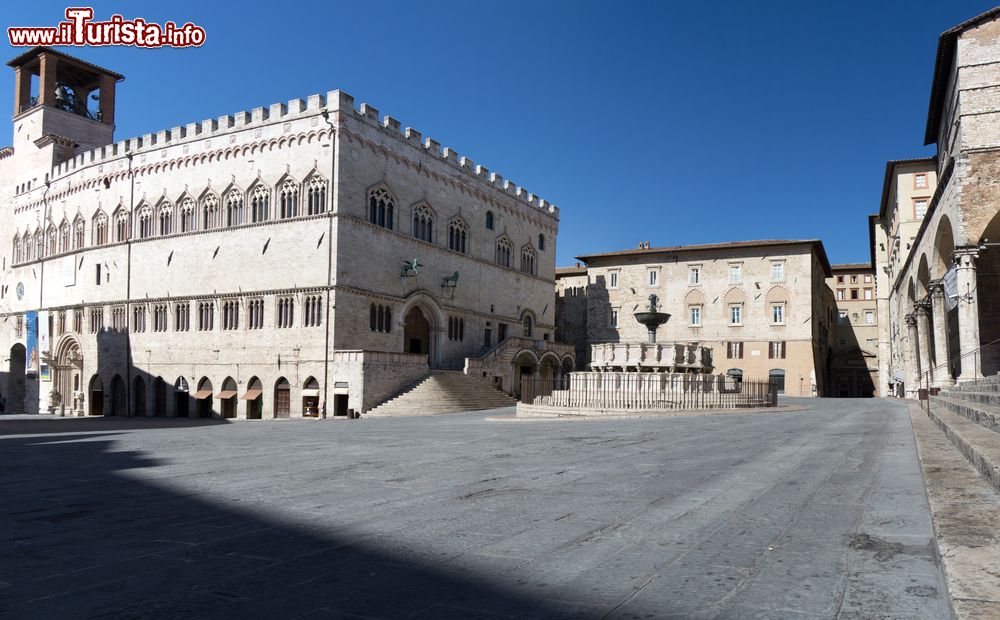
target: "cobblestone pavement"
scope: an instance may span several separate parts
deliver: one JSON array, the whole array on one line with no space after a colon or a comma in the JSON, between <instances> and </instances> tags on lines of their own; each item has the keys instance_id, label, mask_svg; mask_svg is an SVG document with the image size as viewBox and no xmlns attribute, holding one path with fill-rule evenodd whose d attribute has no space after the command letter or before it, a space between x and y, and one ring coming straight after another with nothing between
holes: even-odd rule
<instances>
[{"instance_id":1,"label":"cobblestone pavement","mask_svg":"<svg viewBox=\"0 0 1000 620\"><path fill-rule=\"evenodd\" d=\"M656 419L505 422L488 420L489 413L334 422L298 421L223 423L172 420L0 418L0 616L12 618L356 617L483 618L501 617L950 618L907 410L899 404L874 400L809 400L805 411Z\"/></svg>"}]
</instances>

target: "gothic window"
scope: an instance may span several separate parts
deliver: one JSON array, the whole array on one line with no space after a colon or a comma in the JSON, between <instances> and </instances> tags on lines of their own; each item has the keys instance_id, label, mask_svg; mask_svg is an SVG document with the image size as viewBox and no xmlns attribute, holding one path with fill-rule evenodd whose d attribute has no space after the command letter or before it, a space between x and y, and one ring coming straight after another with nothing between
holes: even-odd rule
<instances>
[{"instance_id":1,"label":"gothic window","mask_svg":"<svg viewBox=\"0 0 1000 620\"><path fill-rule=\"evenodd\" d=\"M212 331L214 328L214 302L198 302L198 331Z\"/></svg>"},{"instance_id":2,"label":"gothic window","mask_svg":"<svg viewBox=\"0 0 1000 620\"><path fill-rule=\"evenodd\" d=\"M64 220L59 227L59 237L58 252L64 252L70 250L70 224Z\"/></svg>"},{"instance_id":3,"label":"gothic window","mask_svg":"<svg viewBox=\"0 0 1000 620\"><path fill-rule=\"evenodd\" d=\"M313 327L321 325L321 313L322 303L320 295L310 295L305 297L304 304L304 309L305 313L303 322L306 327Z\"/></svg>"},{"instance_id":4,"label":"gothic window","mask_svg":"<svg viewBox=\"0 0 1000 620\"><path fill-rule=\"evenodd\" d=\"M448 324L448 339L451 341L464 341L464 319L457 317L449 317Z\"/></svg>"},{"instance_id":5,"label":"gothic window","mask_svg":"<svg viewBox=\"0 0 1000 620\"><path fill-rule=\"evenodd\" d=\"M167 304L158 304L153 306L153 332L167 332Z\"/></svg>"},{"instance_id":6,"label":"gothic window","mask_svg":"<svg viewBox=\"0 0 1000 620\"><path fill-rule=\"evenodd\" d=\"M535 275L536 264L536 259L534 251L530 246L526 246L522 249L521 260L521 264L520 268L521 272L526 274Z\"/></svg>"},{"instance_id":7,"label":"gothic window","mask_svg":"<svg viewBox=\"0 0 1000 620\"><path fill-rule=\"evenodd\" d=\"M164 202L159 205L157 216L157 234L161 236L170 235L173 231L172 227L173 205L168 202Z\"/></svg>"},{"instance_id":8,"label":"gothic window","mask_svg":"<svg viewBox=\"0 0 1000 620\"><path fill-rule=\"evenodd\" d=\"M269 220L269 191L264 185L258 184L250 191L251 219L253 223L263 222Z\"/></svg>"},{"instance_id":9,"label":"gothic window","mask_svg":"<svg viewBox=\"0 0 1000 620\"><path fill-rule=\"evenodd\" d=\"M47 230L47 238L48 244L46 256L51 256L57 254L57 232L55 226L49 226Z\"/></svg>"},{"instance_id":10,"label":"gothic window","mask_svg":"<svg viewBox=\"0 0 1000 620\"><path fill-rule=\"evenodd\" d=\"M289 328L294 326L294 299L291 297L281 297L277 299L277 315L276 327L281 328Z\"/></svg>"},{"instance_id":11,"label":"gothic window","mask_svg":"<svg viewBox=\"0 0 1000 620\"><path fill-rule=\"evenodd\" d=\"M83 219L78 216L74 223L74 228L73 249L80 249L84 247L85 243L85 224Z\"/></svg>"},{"instance_id":12,"label":"gothic window","mask_svg":"<svg viewBox=\"0 0 1000 620\"><path fill-rule=\"evenodd\" d=\"M179 303L175 305L175 331L182 332L190 331L190 304L185 302L186 303Z\"/></svg>"},{"instance_id":13,"label":"gothic window","mask_svg":"<svg viewBox=\"0 0 1000 620\"><path fill-rule=\"evenodd\" d=\"M74 332L78 334L82 334L83 328L83 309L75 309L73 312L73 328Z\"/></svg>"},{"instance_id":14,"label":"gothic window","mask_svg":"<svg viewBox=\"0 0 1000 620\"><path fill-rule=\"evenodd\" d=\"M181 202L179 211L180 219L180 232L188 232L196 230L197 219L194 201L190 198L186 198Z\"/></svg>"},{"instance_id":15,"label":"gothic window","mask_svg":"<svg viewBox=\"0 0 1000 620\"><path fill-rule=\"evenodd\" d=\"M317 175L309 180L307 186L307 215L317 215L326 212L326 204L327 184L326 180Z\"/></svg>"},{"instance_id":16,"label":"gothic window","mask_svg":"<svg viewBox=\"0 0 1000 620\"><path fill-rule=\"evenodd\" d=\"M374 332L391 333L391 309L387 306L376 304L371 304L370 309L370 330Z\"/></svg>"},{"instance_id":17,"label":"gothic window","mask_svg":"<svg viewBox=\"0 0 1000 620\"><path fill-rule=\"evenodd\" d=\"M531 338L533 334L533 317L529 314L525 314L522 320L522 334L524 338Z\"/></svg>"},{"instance_id":18,"label":"gothic window","mask_svg":"<svg viewBox=\"0 0 1000 620\"><path fill-rule=\"evenodd\" d=\"M496 263L504 267L511 267L512 243L505 237L500 237L496 243L496 255L495 257Z\"/></svg>"},{"instance_id":19,"label":"gothic window","mask_svg":"<svg viewBox=\"0 0 1000 620\"><path fill-rule=\"evenodd\" d=\"M103 307L98 307L96 308L91 308L90 313L90 334L96 334L103 329Z\"/></svg>"},{"instance_id":20,"label":"gothic window","mask_svg":"<svg viewBox=\"0 0 1000 620\"><path fill-rule=\"evenodd\" d=\"M128 238L129 232L128 213L123 209L119 209L114 217L115 221L115 242L125 242Z\"/></svg>"},{"instance_id":21,"label":"gothic window","mask_svg":"<svg viewBox=\"0 0 1000 620\"><path fill-rule=\"evenodd\" d=\"M393 229L394 209L394 199L390 193L383 188L374 188L369 195L369 221L373 224L391 229Z\"/></svg>"},{"instance_id":22,"label":"gothic window","mask_svg":"<svg viewBox=\"0 0 1000 620\"><path fill-rule=\"evenodd\" d=\"M245 222L244 213L244 198L242 192L237 189L233 189L227 194L225 199L226 215L226 226L229 227L241 225Z\"/></svg>"},{"instance_id":23,"label":"gothic window","mask_svg":"<svg viewBox=\"0 0 1000 620\"><path fill-rule=\"evenodd\" d=\"M98 212L94 217L92 221L92 225L93 245L105 245L108 241L108 218L104 213Z\"/></svg>"},{"instance_id":24,"label":"gothic window","mask_svg":"<svg viewBox=\"0 0 1000 620\"><path fill-rule=\"evenodd\" d=\"M415 208L413 212L412 232L413 236L424 241L433 242L433 214L427 206L422 205Z\"/></svg>"},{"instance_id":25,"label":"gothic window","mask_svg":"<svg viewBox=\"0 0 1000 620\"><path fill-rule=\"evenodd\" d=\"M124 306L114 306L111 311L111 326L113 330L123 332L127 330L128 326L126 310Z\"/></svg>"},{"instance_id":26,"label":"gothic window","mask_svg":"<svg viewBox=\"0 0 1000 620\"><path fill-rule=\"evenodd\" d=\"M66 333L66 315L65 311L60 311L57 315L57 335L61 335Z\"/></svg>"},{"instance_id":27,"label":"gothic window","mask_svg":"<svg viewBox=\"0 0 1000 620\"><path fill-rule=\"evenodd\" d=\"M202 200L202 230L208 230L220 227L221 218L220 217L220 206L218 197L213 194L208 194Z\"/></svg>"},{"instance_id":28,"label":"gothic window","mask_svg":"<svg viewBox=\"0 0 1000 620\"><path fill-rule=\"evenodd\" d=\"M295 218L298 214L299 186L295 181L289 178L284 181L281 186L279 191L280 199L280 210L279 215L281 219Z\"/></svg>"},{"instance_id":29,"label":"gothic window","mask_svg":"<svg viewBox=\"0 0 1000 620\"><path fill-rule=\"evenodd\" d=\"M487 211L485 218L485 224L486 228L490 230L494 230L494 215L492 211Z\"/></svg>"},{"instance_id":30,"label":"gothic window","mask_svg":"<svg viewBox=\"0 0 1000 620\"><path fill-rule=\"evenodd\" d=\"M152 237L153 231L153 216L151 207L144 205L138 209L137 216L137 224L136 237L140 239L144 239Z\"/></svg>"},{"instance_id":31,"label":"gothic window","mask_svg":"<svg viewBox=\"0 0 1000 620\"><path fill-rule=\"evenodd\" d=\"M258 298L259 299L252 299L248 301L248 313L247 329L261 329L263 326L263 300Z\"/></svg>"},{"instance_id":32,"label":"gothic window","mask_svg":"<svg viewBox=\"0 0 1000 620\"><path fill-rule=\"evenodd\" d=\"M138 333L145 332L146 324L146 319L145 306L138 305L133 306L132 327L132 331Z\"/></svg>"},{"instance_id":33,"label":"gothic window","mask_svg":"<svg viewBox=\"0 0 1000 620\"><path fill-rule=\"evenodd\" d=\"M545 238L544 234L539 234L538 237L538 249L541 251L545 251Z\"/></svg>"},{"instance_id":34,"label":"gothic window","mask_svg":"<svg viewBox=\"0 0 1000 620\"><path fill-rule=\"evenodd\" d=\"M43 234L41 230L37 230L34 235L34 239L35 259L41 259L44 255L44 245Z\"/></svg>"},{"instance_id":35,"label":"gothic window","mask_svg":"<svg viewBox=\"0 0 1000 620\"><path fill-rule=\"evenodd\" d=\"M448 242L449 249L461 253L467 253L467 231L464 223L460 220L455 220L449 225Z\"/></svg>"},{"instance_id":36,"label":"gothic window","mask_svg":"<svg viewBox=\"0 0 1000 620\"><path fill-rule=\"evenodd\" d=\"M12 263L18 263L22 261L22 250L21 241L19 236L15 235L13 242L13 248Z\"/></svg>"},{"instance_id":37,"label":"gothic window","mask_svg":"<svg viewBox=\"0 0 1000 620\"><path fill-rule=\"evenodd\" d=\"M222 303L222 330L234 330L238 329L239 323L239 302L236 300L227 300Z\"/></svg>"}]
</instances>

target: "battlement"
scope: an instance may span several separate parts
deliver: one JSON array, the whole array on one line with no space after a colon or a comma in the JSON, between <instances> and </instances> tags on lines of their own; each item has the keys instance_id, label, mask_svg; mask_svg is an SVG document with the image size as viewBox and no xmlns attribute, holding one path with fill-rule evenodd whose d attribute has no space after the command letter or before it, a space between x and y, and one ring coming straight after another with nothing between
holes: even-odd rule
<instances>
[{"instance_id":1,"label":"battlement","mask_svg":"<svg viewBox=\"0 0 1000 620\"><path fill-rule=\"evenodd\" d=\"M442 147L439 142L410 127L403 128L399 120L387 115L380 118L379 110L364 102L356 109L354 96L335 89L325 95L315 94L304 99L296 99L206 120L123 140L82 153L53 167L50 179L56 180L86 166L104 164L167 147L229 134L234 131L252 129L326 113L339 112L395 138L411 147L444 163L474 180L558 218L558 208L553 204L500 175L447 147Z\"/></svg>"}]
</instances>

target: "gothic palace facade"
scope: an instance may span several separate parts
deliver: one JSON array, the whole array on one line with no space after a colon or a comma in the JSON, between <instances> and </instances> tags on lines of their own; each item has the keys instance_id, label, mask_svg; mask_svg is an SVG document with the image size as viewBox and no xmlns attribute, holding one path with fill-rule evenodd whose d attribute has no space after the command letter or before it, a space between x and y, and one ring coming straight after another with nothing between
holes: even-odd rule
<instances>
[{"instance_id":1,"label":"gothic palace facade","mask_svg":"<svg viewBox=\"0 0 1000 620\"><path fill-rule=\"evenodd\" d=\"M45 411L53 407L66 413L267 418L366 411L434 369L461 369L475 358L477 372L509 392L520 365L572 365L571 350L554 351L554 256L560 213L555 206L416 131L336 90L114 143L115 86L121 75L49 49L38 47L11 60L16 79L14 145L0 151L4 229L0 309L5 359L0 385L7 410ZM503 356L494 354L499 343L510 341L523 350ZM92 92L100 107L87 107Z\"/></svg>"}]
</instances>

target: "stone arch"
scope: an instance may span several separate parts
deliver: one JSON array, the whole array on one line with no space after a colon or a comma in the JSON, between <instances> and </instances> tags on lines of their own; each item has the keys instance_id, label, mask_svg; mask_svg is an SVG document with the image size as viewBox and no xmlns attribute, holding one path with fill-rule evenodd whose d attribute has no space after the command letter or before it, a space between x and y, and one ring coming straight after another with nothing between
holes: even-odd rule
<instances>
[{"instance_id":1,"label":"stone arch","mask_svg":"<svg viewBox=\"0 0 1000 620\"><path fill-rule=\"evenodd\" d=\"M65 335L58 342L54 350L53 379L53 387L59 394L61 398L61 406L64 410L68 408L75 413L82 413L82 402L77 402L77 397L82 394L82 377L83 359L79 342L73 335Z\"/></svg>"},{"instance_id":2,"label":"stone arch","mask_svg":"<svg viewBox=\"0 0 1000 620\"><path fill-rule=\"evenodd\" d=\"M240 398L246 401L246 418L250 420L257 419L262 419L263 399L263 385L260 379L256 376L252 376L247 383L247 392Z\"/></svg>"},{"instance_id":3,"label":"stone arch","mask_svg":"<svg viewBox=\"0 0 1000 620\"><path fill-rule=\"evenodd\" d=\"M689 290L684 299L685 305L704 305L704 295L702 291L697 288Z\"/></svg>"},{"instance_id":4,"label":"stone arch","mask_svg":"<svg viewBox=\"0 0 1000 620\"><path fill-rule=\"evenodd\" d=\"M117 417L124 417L128 415L127 404L126 386L124 381L120 375L115 374L112 378L111 383L110 401L111 409L110 414Z\"/></svg>"},{"instance_id":5,"label":"stone arch","mask_svg":"<svg viewBox=\"0 0 1000 620\"><path fill-rule=\"evenodd\" d=\"M537 321L534 311L530 309L526 309L521 312L520 318L521 324L521 335L525 338L537 338L535 329Z\"/></svg>"},{"instance_id":6,"label":"stone arch","mask_svg":"<svg viewBox=\"0 0 1000 620\"><path fill-rule=\"evenodd\" d=\"M10 349L10 354L8 362L8 374L6 379L5 394L7 400L4 408L5 412L25 413L25 393L27 360L25 345L16 342Z\"/></svg>"},{"instance_id":7,"label":"stone arch","mask_svg":"<svg viewBox=\"0 0 1000 620\"><path fill-rule=\"evenodd\" d=\"M214 402L213 395L213 385L211 381L208 377L202 377L198 384L198 388L195 397L198 402L197 417L202 418L209 418L213 417Z\"/></svg>"},{"instance_id":8,"label":"stone arch","mask_svg":"<svg viewBox=\"0 0 1000 620\"><path fill-rule=\"evenodd\" d=\"M731 303L746 303L746 295L742 288L736 287L731 287L726 293L723 299L724 303L728 304Z\"/></svg>"},{"instance_id":9,"label":"stone arch","mask_svg":"<svg viewBox=\"0 0 1000 620\"><path fill-rule=\"evenodd\" d=\"M320 413L320 385L317 379L310 375L303 383L301 397L302 413L303 417L319 417Z\"/></svg>"},{"instance_id":10,"label":"stone arch","mask_svg":"<svg viewBox=\"0 0 1000 620\"><path fill-rule=\"evenodd\" d=\"M165 382L162 377L158 376L153 380L153 394L154 404L153 413L155 417L165 417L167 414L167 387Z\"/></svg>"},{"instance_id":11,"label":"stone arch","mask_svg":"<svg viewBox=\"0 0 1000 620\"><path fill-rule=\"evenodd\" d=\"M237 404L238 388L235 381L232 377L228 376L223 381L218 396L220 403L221 414L224 419L237 418Z\"/></svg>"},{"instance_id":12,"label":"stone arch","mask_svg":"<svg viewBox=\"0 0 1000 620\"><path fill-rule=\"evenodd\" d=\"M567 377L571 372L575 371L576 363L575 356L568 354L562 358L560 365L560 370L563 377Z\"/></svg>"},{"instance_id":13,"label":"stone arch","mask_svg":"<svg viewBox=\"0 0 1000 620\"><path fill-rule=\"evenodd\" d=\"M513 374L513 384L511 387L513 393L516 398L520 398L522 391L522 383L527 380L533 380L539 368L539 358L531 349L522 349L512 358L511 362Z\"/></svg>"},{"instance_id":14,"label":"stone arch","mask_svg":"<svg viewBox=\"0 0 1000 620\"><path fill-rule=\"evenodd\" d=\"M174 386L174 413L175 417L190 417L190 411L191 407L190 403L191 397L189 385L185 377L181 376L176 379Z\"/></svg>"},{"instance_id":15,"label":"stone arch","mask_svg":"<svg viewBox=\"0 0 1000 620\"><path fill-rule=\"evenodd\" d=\"M549 381L555 378L560 368L561 362L557 354L551 351L547 351L539 358L538 367L538 374L541 379Z\"/></svg>"},{"instance_id":16,"label":"stone arch","mask_svg":"<svg viewBox=\"0 0 1000 620\"><path fill-rule=\"evenodd\" d=\"M928 294L930 281L931 278L928 258L926 253L922 253L919 261L917 273L917 283L919 286L917 297L922 298Z\"/></svg>"},{"instance_id":17,"label":"stone arch","mask_svg":"<svg viewBox=\"0 0 1000 620\"><path fill-rule=\"evenodd\" d=\"M955 239L954 228L951 221L947 215L943 215L939 220L934 240L932 273L933 278L938 279L944 276L945 272L949 269L952 263L952 257L955 247Z\"/></svg>"},{"instance_id":18,"label":"stone arch","mask_svg":"<svg viewBox=\"0 0 1000 620\"><path fill-rule=\"evenodd\" d=\"M100 416L104 415L104 395L103 380L99 374L94 374L91 379L88 387L89 409L89 415L94 416Z\"/></svg>"},{"instance_id":19,"label":"stone arch","mask_svg":"<svg viewBox=\"0 0 1000 620\"><path fill-rule=\"evenodd\" d=\"M439 367L441 359L442 340L446 318L442 309L432 294L422 289L409 294L400 312L396 313L397 328L402 338L402 350L406 352L416 352L428 355L428 363L433 368ZM425 334L423 325L419 323L419 317L412 313L417 309L427 323ZM421 340L419 346L412 339L420 339L426 335L426 343ZM411 322L409 330L407 326L408 317ZM418 329L422 333L416 333Z\"/></svg>"},{"instance_id":20,"label":"stone arch","mask_svg":"<svg viewBox=\"0 0 1000 620\"><path fill-rule=\"evenodd\" d=\"M131 403L131 415L134 417L142 417L146 416L146 385L141 376L136 376L133 380Z\"/></svg>"},{"instance_id":21,"label":"stone arch","mask_svg":"<svg viewBox=\"0 0 1000 620\"><path fill-rule=\"evenodd\" d=\"M291 404L290 399L291 385L287 378L283 376L277 379L274 386L274 418L279 419L289 418L291 413Z\"/></svg>"}]
</instances>

